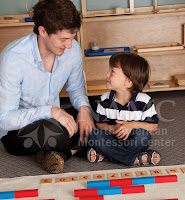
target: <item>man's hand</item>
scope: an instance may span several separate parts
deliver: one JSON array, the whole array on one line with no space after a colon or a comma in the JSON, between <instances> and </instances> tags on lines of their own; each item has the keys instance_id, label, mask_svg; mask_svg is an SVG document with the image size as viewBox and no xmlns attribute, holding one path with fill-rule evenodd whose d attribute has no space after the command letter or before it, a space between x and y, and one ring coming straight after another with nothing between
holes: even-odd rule
<instances>
[{"instance_id":1,"label":"man's hand","mask_svg":"<svg viewBox=\"0 0 185 200\"><path fill-rule=\"evenodd\" d=\"M77 125L79 126L80 132L80 141L83 142L84 138L84 133L85 135L85 142L87 145L88 139L88 135L89 137L90 131L91 133L94 128L95 130L95 125L93 119L91 115L90 108L86 106L81 106L79 110L79 112L77 118Z\"/></svg>"},{"instance_id":2,"label":"man's hand","mask_svg":"<svg viewBox=\"0 0 185 200\"><path fill-rule=\"evenodd\" d=\"M66 112L57 107L53 106L52 105L51 112L51 117L55 119L62 125L66 128L69 134L70 139L76 132L77 132L78 128L74 119L73 116L72 116Z\"/></svg>"},{"instance_id":3,"label":"man's hand","mask_svg":"<svg viewBox=\"0 0 185 200\"><path fill-rule=\"evenodd\" d=\"M121 121L116 121L116 123L120 125L119 128L118 127L116 131L115 132L117 138L118 136L118 140L119 139L123 138L123 140L126 140L129 136L133 128L132 123L133 122Z\"/></svg>"}]
</instances>

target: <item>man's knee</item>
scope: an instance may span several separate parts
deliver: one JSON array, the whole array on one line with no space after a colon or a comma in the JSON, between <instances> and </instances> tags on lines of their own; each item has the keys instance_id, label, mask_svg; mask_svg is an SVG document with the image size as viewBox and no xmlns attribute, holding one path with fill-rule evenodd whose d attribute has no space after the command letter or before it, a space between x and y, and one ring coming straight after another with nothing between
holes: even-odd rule
<instances>
[{"instance_id":1,"label":"man's knee","mask_svg":"<svg viewBox=\"0 0 185 200\"><path fill-rule=\"evenodd\" d=\"M38 152L38 149L47 150L53 150L57 149L59 145L62 145L66 149L67 145L69 139L69 135L66 129L57 121L53 119L43 119L32 123L21 129L18 133L18 137L19 143L22 142L22 146L23 146L27 149L33 149Z\"/></svg>"}]
</instances>

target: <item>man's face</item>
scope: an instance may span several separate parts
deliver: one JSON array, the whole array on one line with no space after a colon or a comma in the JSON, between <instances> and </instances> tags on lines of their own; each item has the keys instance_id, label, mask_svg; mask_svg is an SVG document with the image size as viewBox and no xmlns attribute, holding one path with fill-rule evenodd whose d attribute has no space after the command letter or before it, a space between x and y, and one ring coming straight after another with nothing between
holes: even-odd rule
<instances>
[{"instance_id":1,"label":"man's face","mask_svg":"<svg viewBox=\"0 0 185 200\"><path fill-rule=\"evenodd\" d=\"M72 41L74 38L77 32L76 30L74 33L72 33L68 30L61 30L63 31L59 31L55 34L48 35L46 32L46 36L44 38L44 44L46 48L49 52L53 53L58 56L61 56L64 52L66 48L69 49L71 49L72 45Z\"/></svg>"}]
</instances>

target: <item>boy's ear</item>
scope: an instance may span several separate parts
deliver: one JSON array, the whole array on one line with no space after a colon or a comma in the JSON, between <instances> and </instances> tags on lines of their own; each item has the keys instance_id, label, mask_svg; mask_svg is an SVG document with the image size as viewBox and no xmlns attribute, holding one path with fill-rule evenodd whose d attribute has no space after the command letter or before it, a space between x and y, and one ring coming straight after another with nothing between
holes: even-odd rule
<instances>
[{"instance_id":1,"label":"boy's ear","mask_svg":"<svg viewBox=\"0 0 185 200\"><path fill-rule=\"evenodd\" d=\"M128 78L126 80L126 84L127 88L131 88L133 86L133 82Z\"/></svg>"}]
</instances>

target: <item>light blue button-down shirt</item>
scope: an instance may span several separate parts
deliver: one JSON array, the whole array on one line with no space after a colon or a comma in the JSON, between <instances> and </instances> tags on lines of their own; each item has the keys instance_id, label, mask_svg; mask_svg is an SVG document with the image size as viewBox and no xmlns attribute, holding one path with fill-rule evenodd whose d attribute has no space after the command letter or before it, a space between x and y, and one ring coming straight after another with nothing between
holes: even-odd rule
<instances>
[{"instance_id":1,"label":"light blue button-down shirt","mask_svg":"<svg viewBox=\"0 0 185 200\"><path fill-rule=\"evenodd\" d=\"M85 90L85 83L83 75L83 68L82 53L79 45L76 40L72 40L72 49L65 49L63 56L56 56L52 72L51 73L45 70L40 55L37 42L37 34L31 34L27 36L17 40L8 45L0 55L0 138L8 133L8 131L20 129L28 124L38 120L51 118L51 110L52 104L60 108L59 98L59 94L65 83L65 85L71 102L75 109L79 110L80 106L90 106Z\"/></svg>"}]
</instances>

